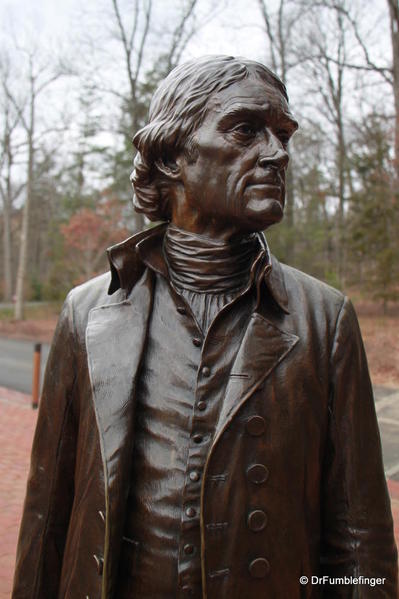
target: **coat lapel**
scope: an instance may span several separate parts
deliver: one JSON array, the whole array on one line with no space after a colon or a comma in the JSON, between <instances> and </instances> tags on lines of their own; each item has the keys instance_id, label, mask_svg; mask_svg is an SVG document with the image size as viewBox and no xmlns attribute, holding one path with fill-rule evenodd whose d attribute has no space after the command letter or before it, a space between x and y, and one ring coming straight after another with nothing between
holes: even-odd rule
<instances>
[{"instance_id":1,"label":"coat lapel","mask_svg":"<svg viewBox=\"0 0 399 599\"><path fill-rule=\"evenodd\" d=\"M152 277L147 270L143 277L134 287L128 299L118 303L101 306L91 310L86 333L86 342L90 377L99 432L104 469L106 498L106 523L102 598L107 599L113 595L116 573L112 571L118 563L119 548L124 520L123 512L128 491L134 427L134 394L138 369L144 346L152 299Z\"/></svg>"},{"instance_id":2,"label":"coat lapel","mask_svg":"<svg viewBox=\"0 0 399 599\"><path fill-rule=\"evenodd\" d=\"M218 440L221 434L236 413L243 404L261 385L273 370L289 353L299 340L298 336L280 329L256 312L252 316L232 367L214 438L214 445Z\"/></svg>"}]
</instances>

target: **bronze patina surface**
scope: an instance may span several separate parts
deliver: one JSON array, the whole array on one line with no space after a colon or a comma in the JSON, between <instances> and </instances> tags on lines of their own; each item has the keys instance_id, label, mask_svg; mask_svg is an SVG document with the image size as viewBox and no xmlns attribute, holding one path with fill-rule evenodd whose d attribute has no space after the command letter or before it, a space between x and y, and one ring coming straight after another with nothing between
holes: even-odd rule
<instances>
[{"instance_id":1,"label":"bronze patina surface","mask_svg":"<svg viewBox=\"0 0 399 599\"><path fill-rule=\"evenodd\" d=\"M152 100L148 123L133 139L138 152L132 177L135 208L161 224L109 249L110 272L73 289L66 298L49 357L39 414L18 549L13 599L214 599L397 598L397 556L370 379L358 323L351 302L338 291L276 260L270 253L262 232L283 218L289 139L297 128L283 83L263 65L241 58L211 55L179 66L161 83ZM323 584L311 584L312 577L324 577ZM358 578L381 579L376 585Z\"/></svg>"}]
</instances>

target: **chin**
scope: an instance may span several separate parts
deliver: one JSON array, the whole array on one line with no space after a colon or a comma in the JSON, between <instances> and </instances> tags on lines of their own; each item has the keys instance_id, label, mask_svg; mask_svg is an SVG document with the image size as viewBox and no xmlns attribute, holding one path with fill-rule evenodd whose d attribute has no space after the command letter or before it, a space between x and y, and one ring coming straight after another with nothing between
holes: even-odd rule
<instances>
[{"instance_id":1,"label":"chin","mask_svg":"<svg viewBox=\"0 0 399 599\"><path fill-rule=\"evenodd\" d=\"M255 203L249 202L246 207L244 219L246 223L245 229L253 231L262 231L275 224L279 223L282 219L284 215L284 205L280 200L274 199L269 199L261 202L257 202Z\"/></svg>"}]
</instances>

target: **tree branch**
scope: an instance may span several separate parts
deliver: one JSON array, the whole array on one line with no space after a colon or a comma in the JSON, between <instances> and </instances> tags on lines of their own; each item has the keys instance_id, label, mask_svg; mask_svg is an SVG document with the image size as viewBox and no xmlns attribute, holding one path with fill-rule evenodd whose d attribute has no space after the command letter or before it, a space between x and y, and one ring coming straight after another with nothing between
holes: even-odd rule
<instances>
[{"instance_id":1,"label":"tree branch","mask_svg":"<svg viewBox=\"0 0 399 599\"><path fill-rule=\"evenodd\" d=\"M142 66L143 54L146 40L148 35L151 18L152 6L152 0L148 0L147 6L145 10L145 24L139 48L137 55L136 67L134 77L135 83L137 80Z\"/></svg>"},{"instance_id":2,"label":"tree branch","mask_svg":"<svg viewBox=\"0 0 399 599\"><path fill-rule=\"evenodd\" d=\"M186 24L193 12L197 3L197 0L190 0L187 10L183 13L180 21L174 31L172 42L168 55L167 62L167 69L170 70L176 63L174 56L179 44L183 38L183 36ZM192 34L191 31L186 43L186 45ZM181 52L178 54L181 55Z\"/></svg>"},{"instance_id":3,"label":"tree branch","mask_svg":"<svg viewBox=\"0 0 399 599\"><path fill-rule=\"evenodd\" d=\"M112 4L114 9L115 16L119 30L123 48L125 55L127 72L132 96L135 97L135 82L132 73L131 56L132 50L127 39L125 29L123 25L121 17L117 0L112 0Z\"/></svg>"},{"instance_id":4,"label":"tree branch","mask_svg":"<svg viewBox=\"0 0 399 599\"><path fill-rule=\"evenodd\" d=\"M266 5L264 0L258 0L259 7L266 27L267 37L268 35L271 56L273 71L279 71L278 67L275 53L274 49L275 45L275 39L273 33L269 15Z\"/></svg>"}]
</instances>

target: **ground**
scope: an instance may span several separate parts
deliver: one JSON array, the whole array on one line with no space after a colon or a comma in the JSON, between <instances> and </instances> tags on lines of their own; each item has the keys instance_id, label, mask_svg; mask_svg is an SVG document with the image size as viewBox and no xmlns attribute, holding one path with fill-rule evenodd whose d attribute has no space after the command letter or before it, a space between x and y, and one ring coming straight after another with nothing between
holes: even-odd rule
<instances>
[{"instance_id":1,"label":"ground","mask_svg":"<svg viewBox=\"0 0 399 599\"><path fill-rule=\"evenodd\" d=\"M368 359L371 377L374 385L390 387L399 387L399 316L395 317L386 316L370 315L359 313L359 320Z\"/></svg>"}]
</instances>

